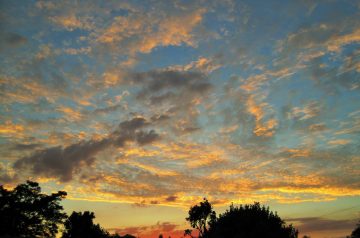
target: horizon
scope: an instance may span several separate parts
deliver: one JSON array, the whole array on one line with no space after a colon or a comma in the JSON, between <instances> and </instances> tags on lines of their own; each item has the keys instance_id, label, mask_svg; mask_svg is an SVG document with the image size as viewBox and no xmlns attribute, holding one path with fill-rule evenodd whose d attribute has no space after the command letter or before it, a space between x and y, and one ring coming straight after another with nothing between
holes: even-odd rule
<instances>
[{"instance_id":1,"label":"horizon","mask_svg":"<svg viewBox=\"0 0 360 238\"><path fill-rule=\"evenodd\" d=\"M15 1L0 1L0 63L0 185L12 187L29 179L39 182L44 192L63 190L69 194L62 203L66 212L89 210L95 213L95 222L111 232L127 233L144 238L157 238L160 233L167 237L179 237L189 225L185 220L188 209L206 197L215 207L217 214L224 212L231 204L245 204L259 202L299 229L299 238L306 234L312 238L343 238L351 233L360 217L360 3L348 0L293 1L209 0L139 1Z\"/></svg>"}]
</instances>

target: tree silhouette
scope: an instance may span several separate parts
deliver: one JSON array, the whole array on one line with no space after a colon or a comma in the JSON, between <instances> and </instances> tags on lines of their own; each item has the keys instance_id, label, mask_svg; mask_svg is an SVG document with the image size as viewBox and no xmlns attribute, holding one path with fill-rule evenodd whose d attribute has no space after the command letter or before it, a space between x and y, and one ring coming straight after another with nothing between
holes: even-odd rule
<instances>
[{"instance_id":1,"label":"tree silhouette","mask_svg":"<svg viewBox=\"0 0 360 238\"><path fill-rule=\"evenodd\" d=\"M190 208L189 213L188 211L189 216L185 219L190 222L192 228L196 228L197 229L199 233L199 237L204 237L208 230L208 226L209 226L214 222L216 218L216 214L213 210L211 205L205 197L203 201L204 202L200 202L200 205L196 205ZM187 235L193 237L192 234L191 230L187 229L184 234L185 236Z\"/></svg>"},{"instance_id":2,"label":"tree silhouette","mask_svg":"<svg viewBox=\"0 0 360 238\"><path fill-rule=\"evenodd\" d=\"M65 223L65 230L62 236L62 238L81 238L85 237L90 238L105 238L110 237L109 233L103 229L101 228L99 224L95 224L94 225L93 220L95 216L93 212L86 211L84 212L73 212L70 216Z\"/></svg>"},{"instance_id":3,"label":"tree silhouette","mask_svg":"<svg viewBox=\"0 0 360 238\"><path fill-rule=\"evenodd\" d=\"M207 237L213 238L217 237L238 238L256 238L260 237L275 238L297 238L298 231L291 226L293 225L286 226L284 221L275 213L271 212L268 207L262 206L258 203L254 203L253 205L237 206L231 205L229 210L219 216L219 218L213 223L208 232Z\"/></svg>"},{"instance_id":4,"label":"tree silhouette","mask_svg":"<svg viewBox=\"0 0 360 238\"><path fill-rule=\"evenodd\" d=\"M20 184L12 190L8 190L1 186L0 187L0 237L54 237L58 231L58 224L62 224L67 215L62 212L63 208L59 203L67 194L63 190L50 195L42 194L38 183L30 181L28 181L24 184Z\"/></svg>"},{"instance_id":5,"label":"tree silhouette","mask_svg":"<svg viewBox=\"0 0 360 238\"><path fill-rule=\"evenodd\" d=\"M260 206L259 203L237 207L232 204L228 210L217 218L215 213L212 209L211 204L205 199L200 204L190 208L189 213L189 217L185 219L190 222L191 226L199 230L199 238L217 238L221 237L232 238L256 238L260 237L275 238L297 238L298 232L292 225L286 226L285 222L275 213L271 212L268 207ZM194 237L189 229L186 229L184 235L187 236Z\"/></svg>"},{"instance_id":6,"label":"tree silhouette","mask_svg":"<svg viewBox=\"0 0 360 238\"><path fill-rule=\"evenodd\" d=\"M360 238L360 220L358 224L357 222L356 228L352 231L350 238Z\"/></svg>"},{"instance_id":7,"label":"tree silhouette","mask_svg":"<svg viewBox=\"0 0 360 238\"><path fill-rule=\"evenodd\" d=\"M109 237L120 238L137 238L134 236L129 234L123 235L125 236L120 236L117 234L111 236Z\"/></svg>"}]
</instances>

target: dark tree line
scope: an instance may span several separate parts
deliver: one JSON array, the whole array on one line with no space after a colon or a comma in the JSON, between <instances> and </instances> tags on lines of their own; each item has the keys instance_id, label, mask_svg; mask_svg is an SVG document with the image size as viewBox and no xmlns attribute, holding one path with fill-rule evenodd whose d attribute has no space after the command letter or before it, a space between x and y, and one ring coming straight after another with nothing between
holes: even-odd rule
<instances>
[{"instance_id":1,"label":"dark tree line","mask_svg":"<svg viewBox=\"0 0 360 238\"><path fill-rule=\"evenodd\" d=\"M130 235L121 236L117 234L111 235L105 229L101 228L99 224L94 224L93 220L95 217L94 213L87 211L83 212L74 212L68 217L59 202L66 197L67 193L62 191L48 195L41 193L41 188L37 182L28 181L24 184L17 185L13 190L8 190L0 185L0 237L15 238L55 237L59 230L59 225L64 225L64 230L61 238L136 238Z\"/></svg>"},{"instance_id":2,"label":"dark tree line","mask_svg":"<svg viewBox=\"0 0 360 238\"><path fill-rule=\"evenodd\" d=\"M62 191L49 195L41 193L41 189L37 182L28 181L24 184L20 184L12 190L8 190L0 185L0 237L10 238L45 237L55 237L59 231L59 225L63 225L62 238L136 238L135 236L129 235L121 236L117 234L110 234L98 224L94 224L95 213L89 211L81 212L74 212L68 217L59 202L67 196L66 192ZM268 207L262 206L258 203L237 206L231 205L228 210L218 216L216 214L208 200L204 199L201 203L190 208L189 215L186 219L195 230L194 232L189 229L185 230L184 236L189 236L193 238L256 238L260 237L275 238L298 238L298 231L291 225L287 225L277 214L270 211ZM360 223L358 223L356 228L348 238L360 238Z\"/></svg>"},{"instance_id":3,"label":"dark tree line","mask_svg":"<svg viewBox=\"0 0 360 238\"><path fill-rule=\"evenodd\" d=\"M275 238L297 238L299 232L291 225L287 226L283 220L275 213L271 212L268 207L262 206L258 203L255 203L251 205L238 206L231 205L230 207L225 213L221 214L217 218L215 211L213 211L211 204L205 199L201 203L190 208L188 217L186 218L190 223L193 228L197 229L199 238L216 238L220 237L235 238L256 238L260 237ZM191 230L185 230L185 235L192 237L194 237Z\"/></svg>"},{"instance_id":4,"label":"dark tree line","mask_svg":"<svg viewBox=\"0 0 360 238\"><path fill-rule=\"evenodd\" d=\"M272 238L298 238L298 230L291 225L287 225L277 214L269 210L269 207L262 206L258 203L237 206L231 205L228 210L218 216L216 214L208 200L205 199L197 205L191 207L188 213L189 215L186 219L190 224L192 228L195 228L195 232L189 229L185 230L184 235L193 238L220 238L224 237L229 238L257 238L261 237ZM360 221L354 230L348 238L360 238ZM309 236L305 236L302 238L310 238Z\"/></svg>"}]
</instances>

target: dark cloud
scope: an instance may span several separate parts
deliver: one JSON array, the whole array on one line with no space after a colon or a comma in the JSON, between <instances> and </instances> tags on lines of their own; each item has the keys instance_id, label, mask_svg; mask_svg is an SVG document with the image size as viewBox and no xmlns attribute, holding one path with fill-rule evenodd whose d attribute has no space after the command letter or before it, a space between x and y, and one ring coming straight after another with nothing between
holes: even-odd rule
<instances>
[{"instance_id":1,"label":"dark cloud","mask_svg":"<svg viewBox=\"0 0 360 238\"><path fill-rule=\"evenodd\" d=\"M13 149L18 150L32 150L37 148L41 146L42 145L37 143L31 144L26 144L18 143L14 145L13 148Z\"/></svg>"},{"instance_id":2,"label":"dark cloud","mask_svg":"<svg viewBox=\"0 0 360 238\"><path fill-rule=\"evenodd\" d=\"M104 139L99 141L91 141L82 142L68 146L64 148L61 146L53 147L42 150L36 152L30 156L19 159L14 165L14 169L20 169L27 166L31 167L33 173L37 175L44 175L48 177L59 177L60 180L65 182L71 180L74 172L78 171L81 167L85 166L89 166L94 163L95 159L95 155L109 146L109 139Z\"/></svg>"},{"instance_id":3,"label":"dark cloud","mask_svg":"<svg viewBox=\"0 0 360 238\"><path fill-rule=\"evenodd\" d=\"M186 128L182 128L182 131L185 133L191 133L197 131L201 129L200 127L184 127Z\"/></svg>"},{"instance_id":4,"label":"dark cloud","mask_svg":"<svg viewBox=\"0 0 360 238\"><path fill-rule=\"evenodd\" d=\"M303 233L308 233L318 231L324 231L347 230L351 231L355 226L357 221L355 220L334 220L318 217L302 217L304 218L300 218L286 219L287 222L296 222L301 224L297 226L296 226L302 234Z\"/></svg>"},{"instance_id":5,"label":"dark cloud","mask_svg":"<svg viewBox=\"0 0 360 238\"><path fill-rule=\"evenodd\" d=\"M98 114L106 114L114 112L125 107L124 106L123 104L117 104L115 105L103 108L99 108L94 110L93 113Z\"/></svg>"},{"instance_id":6,"label":"dark cloud","mask_svg":"<svg viewBox=\"0 0 360 238\"><path fill-rule=\"evenodd\" d=\"M0 35L0 50L7 49L5 48L12 47L16 47L26 43L27 41L28 40L24 37L16 33L10 32L1 32Z\"/></svg>"},{"instance_id":7,"label":"dark cloud","mask_svg":"<svg viewBox=\"0 0 360 238\"><path fill-rule=\"evenodd\" d=\"M140 207L140 208L144 207L148 207L148 205L147 205L145 200L143 200L139 203L133 203L132 206L135 207Z\"/></svg>"},{"instance_id":8,"label":"dark cloud","mask_svg":"<svg viewBox=\"0 0 360 238\"><path fill-rule=\"evenodd\" d=\"M175 96L177 95L172 92L168 92L160 95L150 96L150 98L149 98L151 103L154 104L159 104L164 103L168 101L174 99L172 98L177 97ZM141 93L139 97L141 98L142 94L141 96Z\"/></svg>"},{"instance_id":9,"label":"dark cloud","mask_svg":"<svg viewBox=\"0 0 360 238\"><path fill-rule=\"evenodd\" d=\"M322 123L317 123L319 124L313 124L308 127L309 131L314 132L319 132L328 130L327 126L326 125Z\"/></svg>"},{"instance_id":10,"label":"dark cloud","mask_svg":"<svg viewBox=\"0 0 360 238\"><path fill-rule=\"evenodd\" d=\"M16 169L21 169L26 167L30 168L33 173L37 175L43 175L47 177L58 177L61 181L66 182L71 180L74 173L78 171L83 167L88 167L94 163L96 154L114 145L122 147L125 146L126 142L136 142L140 145L145 145L159 139L160 137L154 130L144 131L140 129L151 124L144 118L140 117L136 117L120 123L118 129L116 130L106 138L97 141L93 140L84 141L64 147L60 146L48 148L36 151L30 156L21 158L15 162L14 167Z\"/></svg>"},{"instance_id":11,"label":"dark cloud","mask_svg":"<svg viewBox=\"0 0 360 238\"><path fill-rule=\"evenodd\" d=\"M153 122L157 122L169 120L171 117L169 115L165 114L160 114L162 115L155 115L151 117L151 119Z\"/></svg>"},{"instance_id":12,"label":"dark cloud","mask_svg":"<svg viewBox=\"0 0 360 238\"><path fill-rule=\"evenodd\" d=\"M183 128L194 128L198 129L196 108L199 103L206 101L213 86L208 77L205 73L197 71L187 71L172 69L160 69L137 73L135 72L127 74L128 81L140 88L135 98L146 106L157 111L163 107L166 113L170 113L173 120L171 124L168 124L171 130L178 134L188 133L196 130L186 130ZM178 125L175 120L182 123Z\"/></svg>"},{"instance_id":13,"label":"dark cloud","mask_svg":"<svg viewBox=\"0 0 360 238\"><path fill-rule=\"evenodd\" d=\"M211 84L207 80L206 75L200 72L188 71L182 71L172 70L156 70L140 73L132 73L131 77L134 83L138 83L146 85L146 86L142 92L142 94L147 94L153 92L160 92L167 89L180 89L185 88L191 91L196 92L202 92L206 91L211 88Z\"/></svg>"},{"instance_id":14,"label":"dark cloud","mask_svg":"<svg viewBox=\"0 0 360 238\"><path fill-rule=\"evenodd\" d=\"M150 143L158 139L159 139L160 136L153 130L151 130L147 132L141 131L137 132L136 135L136 141L141 145L149 144Z\"/></svg>"},{"instance_id":15,"label":"dark cloud","mask_svg":"<svg viewBox=\"0 0 360 238\"><path fill-rule=\"evenodd\" d=\"M311 79L315 82L315 85L323 90L329 94L334 95L338 95L342 93L342 89L354 90L360 90L360 82L358 76L357 78L357 73L356 68L352 67L351 70L347 69L347 62L338 62L341 67L337 66L332 67L328 66L329 67L323 67L323 65L326 65L326 58L316 58L311 61L308 68L306 69L310 75Z\"/></svg>"},{"instance_id":16,"label":"dark cloud","mask_svg":"<svg viewBox=\"0 0 360 238\"><path fill-rule=\"evenodd\" d=\"M120 123L119 128L119 129L114 132L113 135L113 140L115 145L120 146L124 146L126 142L133 141L134 141L141 145L145 145L150 143L160 138L160 137L154 130L146 131L145 131L141 129L152 124L144 118L142 117L134 117L133 119Z\"/></svg>"},{"instance_id":17,"label":"dark cloud","mask_svg":"<svg viewBox=\"0 0 360 238\"><path fill-rule=\"evenodd\" d=\"M14 176L10 175L6 169L7 168L4 168L0 163L0 185L2 184L6 184L12 182L16 179L16 175Z\"/></svg>"},{"instance_id":18,"label":"dark cloud","mask_svg":"<svg viewBox=\"0 0 360 238\"><path fill-rule=\"evenodd\" d=\"M136 117L132 119L127 121L122 122L119 124L119 128L122 130L129 131L133 131L140 128L145 126L149 124L146 120L145 118L141 117Z\"/></svg>"},{"instance_id":19,"label":"dark cloud","mask_svg":"<svg viewBox=\"0 0 360 238\"><path fill-rule=\"evenodd\" d=\"M167 197L165 200L165 201L170 202L175 202L176 201L178 197L176 196L172 196L174 195Z\"/></svg>"}]
</instances>

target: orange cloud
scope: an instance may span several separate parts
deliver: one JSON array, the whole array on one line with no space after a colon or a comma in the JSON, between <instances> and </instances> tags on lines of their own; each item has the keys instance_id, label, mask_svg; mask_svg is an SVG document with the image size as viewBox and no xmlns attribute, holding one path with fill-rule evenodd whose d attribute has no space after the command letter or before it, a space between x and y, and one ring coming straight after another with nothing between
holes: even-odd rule
<instances>
[{"instance_id":1,"label":"orange cloud","mask_svg":"<svg viewBox=\"0 0 360 238\"><path fill-rule=\"evenodd\" d=\"M5 123L0 125L0 135L4 137L8 137L12 138L13 137L17 138L21 137L20 138L24 136L25 127L23 125L19 124L15 124L11 121L6 121Z\"/></svg>"},{"instance_id":2,"label":"orange cloud","mask_svg":"<svg viewBox=\"0 0 360 238\"><path fill-rule=\"evenodd\" d=\"M176 65L168 67L171 70L184 71L197 70L206 73L210 73L220 68L222 66L221 65L215 62L214 59L204 57L200 57L195 61L193 61L188 64L184 65Z\"/></svg>"},{"instance_id":3,"label":"orange cloud","mask_svg":"<svg viewBox=\"0 0 360 238\"><path fill-rule=\"evenodd\" d=\"M307 157L309 156L311 151L309 150L311 149L287 149L283 152L289 153L290 155L290 157Z\"/></svg>"},{"instance_id":4,"label":"orange cloud","mask_svg":"<svg viewBox=\"0 0 360 238\"><path fill-rule=\"evenodd\" d=\"M192 32L197 25L202 21L202 16L205 12L205 10L201 9L190 13L186 13L174 16L169 16L164 18L154 17L150 17L145 14L128 16L127 17L121 16L114 18L114 22L109 27L99 34L96 40L98 42L106 44L121 43L130 40L130 44L126 43L130 54L133 54L137 52L144 53L148 53L158 46L164 46L173 45L178 46L182 44L186 44L194 47L196 44L192 34Z\"/></svg>"},{"instance_id":5,"label":"orange cloud","mask_svg":"<svg viewBox=\"0 0 360 238\"><path fill-rule=\"evenodd\" d=\"M315 101L312 101L308 103L303 107L294 107L289 115L292 118L297 118L300 120L305 120L318 116L320 113L320 107L319 103Z\"/></svg>"},{"instance_id":6,"label":"orange cloud","mask_svg":"<svg viewBox=\"0 0 360 238\"><path fill-rule=\"evenodd\" d=\"M356 29L352 32L352 33L339 36L335 36L330 39L327 44L327 49L330 51L340 52L342 46L345 45L356 42L360 42L360 28Z\"/></svg>"},{"instance_id":7,"label":"orange cloud","mask_svg":"<svg viewBox=\"0 0 360 238\"><path fill-rule=\"evenodd\" d=\"M158 222L157 224L148 226L139 226L120 228L109 228L108 230L111 232L117 233L121 235L130 234L136 235L136 236L144 238L158 238L161 233L164 237L182 237L184 234L185 227L179 227L179 225L168 222Z\"/></svg>"},{"instance_id":8,"label":"orange cloud","mask_svg":"<svg viewBox=\"0 0 360 238\"><path fill-rule=\"evenodd\" d=\"M336 140L332 140L328 141L328 144L333 145L345 145L351 143L351 140L345 139L334 139Z\"/></svg>"},{"instance_id":9,"label":"orange cloud","mask_svg":"<svg viewBox=\"0 0 360 238\"><path fill-rule=\"evenodd\" d=\"M58 106L57 109L57 111L62 112L65 116L64 120L65 119L71 121L79 121L83 119L83 114L81 112L77 111L70 107L62 106Z\"/></svg>"},{"instance_id":10,"label":"orange cloud","mask_svg":"<svg viewBox=\"0 0 360 238\"><path fill-rule=\"evenodd\" d=\"M75 15L71 14L70 15L54 16L49 17L49 20L57 25L66 29L70 31L72 31L76 29L84 29L88 30L93 28L93 25L90 20L92 20L88 17L79 17Z\"/></svg>"},{"instance_id":11,"label":"orange cloud","mask_svg":"<svg viewBox=\"0 0 360 238\"><path fill-rule=\"evenodd\" d=\"M255 127L253 131L255 135L269 137L273 135L275 131L274 131L277 125L277 120L275 119L271 119L267 121L264 122L263 120L265 116L265 108L269 106L267 103L262 103L258 104L255 99L255 95L251 95L246 102L247 109L249 113L255 117Z\"/></svg>"}]
</instances>

